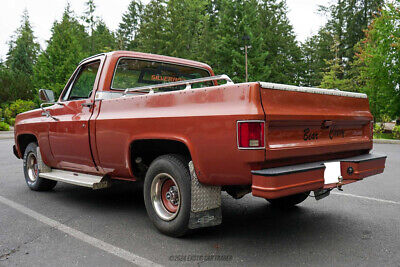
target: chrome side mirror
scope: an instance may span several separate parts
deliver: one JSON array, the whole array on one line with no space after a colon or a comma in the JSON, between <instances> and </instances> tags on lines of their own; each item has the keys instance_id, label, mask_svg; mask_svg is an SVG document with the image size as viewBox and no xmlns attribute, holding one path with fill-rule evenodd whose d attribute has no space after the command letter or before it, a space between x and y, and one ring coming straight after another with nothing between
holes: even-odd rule
<instances>
[{"instance_id":1,"label":"chrome side mirror","mask_svg":"<svg viewBox=\"0 0 400 267\"><path fill-rule=\"evenodd\" d=\"M54 103L55 101L54 92L52 90L44 89L39 89L39 97L41 101L50 103Z\"/></svg>"}]
</instances>

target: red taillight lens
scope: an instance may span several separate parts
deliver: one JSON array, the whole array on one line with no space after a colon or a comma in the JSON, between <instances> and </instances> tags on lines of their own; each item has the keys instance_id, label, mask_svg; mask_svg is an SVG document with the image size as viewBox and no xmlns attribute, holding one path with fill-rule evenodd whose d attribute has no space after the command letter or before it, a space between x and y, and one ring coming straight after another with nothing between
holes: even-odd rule
<instances>
[{"instance_id":1,"label":"red taillight lens","mask_svg":"<svg viewBox=\"0 0 400 267\"><path fill-rule=\"evenodd\" d=\"M238 144L239 148L263 148L264 146L264 122L262 121L252 122L254 121L244 122L246 121L242 122L238 122Z\"/></svg>"}]
</instances>

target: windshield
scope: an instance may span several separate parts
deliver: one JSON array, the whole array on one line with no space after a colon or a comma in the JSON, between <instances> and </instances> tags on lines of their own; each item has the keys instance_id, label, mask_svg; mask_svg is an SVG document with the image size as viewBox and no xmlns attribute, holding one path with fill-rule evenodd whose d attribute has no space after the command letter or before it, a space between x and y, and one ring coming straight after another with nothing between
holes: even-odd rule
<instances>
[{"instance_id":1,"label":"windshield","mask_svg":"<svg viewBox=\"0 0 400 267\"><path fill-rule=\"evenodd\" d=\"M112 85L112 89L120 90L124 90L128 88L132 88L163 83L168 83L205 77L209 77L210 73L206 70L197 68L160 62L148 61L135 59L123 58L119 62L114 75ZM179 90L184 89L185 85L170 87L158 88L153 91L157 92ZM212 86L212 82L206 82L200 83L193 84L193 88L197 88L209 86Z\"/></svg>"}]
</instances>

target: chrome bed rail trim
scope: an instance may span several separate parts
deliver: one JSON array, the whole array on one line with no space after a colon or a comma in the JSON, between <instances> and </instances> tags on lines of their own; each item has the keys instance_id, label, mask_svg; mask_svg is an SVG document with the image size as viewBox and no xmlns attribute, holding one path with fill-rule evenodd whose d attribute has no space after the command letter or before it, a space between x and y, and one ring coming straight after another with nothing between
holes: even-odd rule
<instances>
[{"instance_id":1,"label":"chrome bed rail trim","mask_svg":"<svg viewBox=\"0 0 400 267\"><path fill-rule=\"evenodd\" d=\"M336 89L324 89L320 88L304 87L289 85L273 83L265 82L259 82L261 88L268 89L280 90L289 91L302 92L319 94L330 95L359 98L367 98L367 94L359 93L343 91Z\"/></svg>"},{"instance_id":2,"label":"chrome bed rail trim","mask_svg":"<svg viewBox=\"0 0 400 267\"><path fill-rule=\"evenodd\" d=\"M127 88L124 92L123 94L125 95L129 92L142 91L147 91L151 94L152 93L154 93L154 89L163 88L182 85L186 85L186 88L183 90L190 90L192 84L197 83L210 81L225 80L227 81L227 84L234 84L232 80L226 75L219 75L217 76L213 76L187 80L175 82L160 84L144 86L132 88Z\"/></svg>"}]
</instances>

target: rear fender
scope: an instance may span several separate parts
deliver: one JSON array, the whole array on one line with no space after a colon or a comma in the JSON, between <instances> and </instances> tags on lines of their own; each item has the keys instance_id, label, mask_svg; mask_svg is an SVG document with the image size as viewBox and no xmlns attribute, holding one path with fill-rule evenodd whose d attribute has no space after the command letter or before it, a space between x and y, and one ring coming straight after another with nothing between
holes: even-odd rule
<instances>
[{"instance_id":1,"label":"rear fender","mask_svg":"<svg viewBox=\"0 0 400 267\"><path fill-rule=\"evenodd\" d=\"M132 140L126 153L127 164L129 165L129 172L132 177L137 177L137 173L135 163L137 157L143 158L144 164L149 166L152 160L159 156L163 154L182 154L187 157L188 161L192 160L196 165L196 154L191 143L186 138L174 136L168 136L164 135L160 136L152 135L145 135L141 136L135 136L135 139ZM157 144L157 151L153 151L153 149Z\"/></svg>"}]
</instances>

